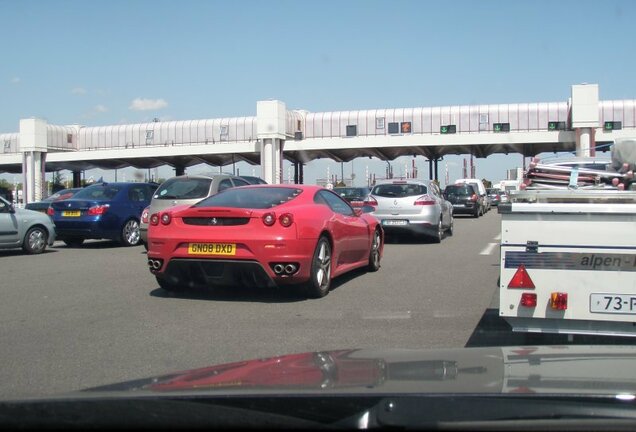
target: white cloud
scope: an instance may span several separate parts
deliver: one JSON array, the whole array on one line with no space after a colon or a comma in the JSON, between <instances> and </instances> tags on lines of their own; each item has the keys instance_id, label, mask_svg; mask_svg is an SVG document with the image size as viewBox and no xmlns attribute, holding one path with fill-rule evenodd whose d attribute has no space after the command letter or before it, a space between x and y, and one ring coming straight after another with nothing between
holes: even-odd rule
<instances>
[{"instance_id":1,"label":"white cloud","mask_svg":"<svg viewBox=\"0 0 636 432\"><path fill-rule=\"evenodd\" d=\"M129 107L130 110L138 111L157 110L162 109L168 106L168 103L163 99L155 99L135 98L131 103Z\"/></svg>"},{"instance_id":2,"label":"white cloud","mask_svg":"<svg viewBox=\"0 0 636 432\"><path fill-rule=\"evenodd\" d=\"M85 95L87 92L85 88L80 87L76 87L71 90L72 95L73 94L78 95Z\"/></svg>"},{"instance_id":3,"label":"white cloud","mask_svg":"<svg viewBox=\"0 0 636 432\"><path fill-rule=\"evenodd\" d=\"M106 106L99 104L92 109L97 113L104 113L108 111L108 109Z\"/></svg>"},{"instance_id":4,"label":"white cloud","mask_svg":"<svg viewBox=\"0 0 636 432\"><path fill-rule=\"evenodd\" d=\"M21 78L17 77L13 77L11 80L11 83L14 84L19 84L21 82Z\"/></svg>"}]
</instances>

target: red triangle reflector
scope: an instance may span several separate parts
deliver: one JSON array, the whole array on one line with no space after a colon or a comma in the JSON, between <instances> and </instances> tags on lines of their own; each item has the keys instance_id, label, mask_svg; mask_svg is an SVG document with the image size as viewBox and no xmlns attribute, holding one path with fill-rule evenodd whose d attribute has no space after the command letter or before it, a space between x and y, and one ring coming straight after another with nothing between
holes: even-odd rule
<instances>
[{"instance_id":1,"label":"red triangle reflector","mask_svg":"<svg viewBox=\"0 0 636 432\"><path fill-rule=\"evenodd\" d=\"M531 289L535 289L535 285L527 272L525 266L521 264L513 276L508 285L508 288Z\"/></svg>"}]
</instances>

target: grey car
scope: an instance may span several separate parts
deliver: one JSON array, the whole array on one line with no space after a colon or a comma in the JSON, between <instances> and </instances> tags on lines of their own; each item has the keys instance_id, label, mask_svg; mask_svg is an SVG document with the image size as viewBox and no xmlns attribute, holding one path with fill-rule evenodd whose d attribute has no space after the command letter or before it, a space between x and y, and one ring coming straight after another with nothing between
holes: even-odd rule
<instances>
[{"instance_id":1,"label":"grey car","mask_svg":"<svg viewBox=\"0 0 636 432\"><path fill-rule=\"evenodd\" d=\"M149 206L143 211L140 223L140 234L141 240L147 249L147 238L149 217L153 214L177 205L194 204L207 197L229 188L249 185L250 183L241 177L227 174L198 174L174 177L165 181L158 187L153 196Z\"/></svg>"},{"instance_id":2,"label":"grey car","mask_svg":"<svg viewBox=\"0 0 636 432\"><path fill-rule=\"evenodd\" d=\"M16 208L4 198L0 197L0 249L9 249L22 248L26 253L35 254L41 253L45 250L47 245L51 246L55 240L56 236L55 226L49 216L40 212L31 210Z\"/></svg>"},{"instance_id":3,"label":"grey car","mask_svg":"<svg viewBox=\"0 0 636 432\"><path fill-rule=\"evenodd\" d=\"M411 179L407 180L385 180L375 185L365 201L365 205L369 205L375 208L373 214L380 220L386 234L397 233L420 234L430 237L436 242L441 242L445 232L452 236L454 222L452 204L444 199L437 184L431 181Z\"/></svg>"}]
</instances>

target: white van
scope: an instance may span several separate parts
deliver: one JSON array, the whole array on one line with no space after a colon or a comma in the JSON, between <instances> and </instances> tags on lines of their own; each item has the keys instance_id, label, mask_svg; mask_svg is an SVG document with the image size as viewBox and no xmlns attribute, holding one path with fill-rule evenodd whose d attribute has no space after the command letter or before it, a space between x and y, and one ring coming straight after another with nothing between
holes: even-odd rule
<instances>
[{"instance_id":1,"label":"white van","mask_svg":"<svg viewBox=\"0 0 636 432\"><path fill-rule=\"evenodd\" d=\"M454 184L465 184L463 183L474 185L477 189L479 194L483 199L484 207L482 210L482 214L485 214L490 208L490 201L488 197L486 188L482 181L483 180L472 178L465 178L461 179L457 179Z\"/></svg>"}]
</instances>

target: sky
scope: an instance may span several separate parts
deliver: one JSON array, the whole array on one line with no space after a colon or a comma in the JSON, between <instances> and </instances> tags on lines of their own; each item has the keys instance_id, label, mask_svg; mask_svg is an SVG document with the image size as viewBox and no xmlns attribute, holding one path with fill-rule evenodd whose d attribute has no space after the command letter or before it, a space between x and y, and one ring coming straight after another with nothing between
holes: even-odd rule
<instances>
[{"instance_id":1,"label":"sky","mask_svg":"<svg viewBox=\"0 0 636 432\"><path fill-rule=\"evenodd\" d=\"M146 122L156 117L164 121L255 115L257 100L279 99L290 109L329 111L473 104L567 101L573 83L599 83L600 99L636 99L636 1L534 0L506 1L311 0L299 1L255 0L212 1L120 0L66 1L0 0L0 133L17 132L21 118L40 117L55 125L79 124L89 126ZM522 165L522 156L510 154L475 160L478 177L495 181L505 178L506 169ZM360 159L344 164L345 174L355 172L357 179L364 179L366 169L382 177L387 163L376 160ZM307 184L342 169L339 163L322 160L309 163L304 171ZM462 156L447 156L440 166L440 178L447 163L451 179L461 177ZM85 175L113 180L113 171L89 170ZM260 174L260 168L241 163L236 166L242 174ZM400 175L409 157L393 161L395 174ZM415 159L421 176L428 176L424 157ZM133 168L119 171L119 179L140 174ZM159 168L158 177L171 177L172 168ZM186 172L210 171L199 165ZM12 179L16 176L0 174L0 178Z\"/></svg>"}]
</instances>

